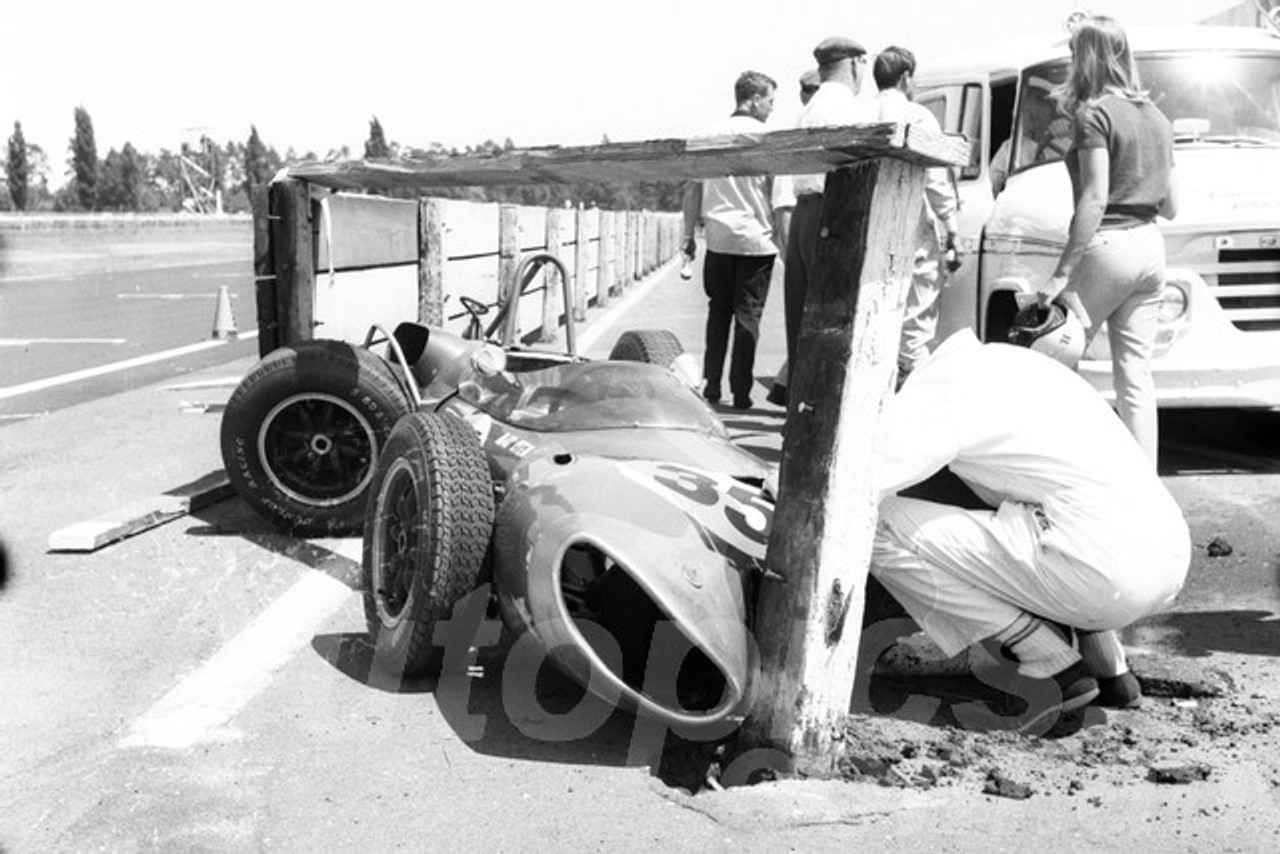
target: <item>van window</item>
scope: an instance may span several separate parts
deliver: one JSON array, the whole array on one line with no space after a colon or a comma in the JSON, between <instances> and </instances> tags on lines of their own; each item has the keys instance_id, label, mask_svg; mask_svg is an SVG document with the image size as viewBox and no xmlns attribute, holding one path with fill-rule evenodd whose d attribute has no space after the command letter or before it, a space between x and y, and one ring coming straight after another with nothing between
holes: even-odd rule
<instances>
[{"instance_id":1,"label":"van window","mask_svg":"<svg viewBox=\"0 0 1280 854\"><path fill-rule=\"evenodd\" d=\"M1173 125L1177 144L1280 145L1280 55L1272 53L1191 52L1137 55L1140 83ZM1015 132L1020 143L1013 151L1010 161L1010 174L1040 163L1060 160L1071 143L1071 119L1058 111L1050 92L1065 81L1070 70L1067 59L1030 68L1023 75Z\"/></svg>"},{"instance_id":2,"label":"van window","mask_svg":"<svg viewBox=\"0 0 1280 854\"><path fill-rule=\"evenodd\" d=\"M1015 145L1011 148L1010 175L1036 164L1061 160L1071 143L1072 123L1070 117L1060 112L1051 92L1066 81L1069 71L1069 61L1064 60L1033 67L1024 72L1020 87L1021 92L1014 130Z\"/></svg>"},{"instance_id":3,"label":"van window","mask_svg":"<svg viewBox=\"0 0 1280 854\"><path fill-rule=\"evenodd\" d=\"M1175 55L1139 56L1139 73L1152 98L1174 125L1175 135L1179 142L1242 144L1280 144L1280 54L1230 54L1198 52Z\"/></svg>"}]
</instances>

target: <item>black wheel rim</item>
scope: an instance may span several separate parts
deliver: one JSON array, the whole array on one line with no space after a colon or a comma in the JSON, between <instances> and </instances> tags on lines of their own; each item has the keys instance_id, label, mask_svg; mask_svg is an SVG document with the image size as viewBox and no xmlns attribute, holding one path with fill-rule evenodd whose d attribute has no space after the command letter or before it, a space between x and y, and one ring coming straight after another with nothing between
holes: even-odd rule
<instances>
[{"instance_id":1,"label":"black wheel rim","mask_svg":"<svg viewBox=\"0 0 1280 854\"><path fill-rule=\"evenodd\" d=\"M421 539L426 535L418 522L420 515L417 478L407 462L399 459L388 473L377 501L377 522L373 552L375 591L386 622L398 622L410 600L415 578L420 569L420 559L426 545Z\"/></svg>"},{"instance_id":2,"label":"black wheel rim","mask_svg":"<svg viewBox=\"0 0 1280 854\"><path fill-rule=\"evenodd\" d=\"M345 503L359 494L368 486L377 452L377 442L371 423L347 402L329 395L307 394L292 397L275 406L264 420L259 432L259 454L268 477L275 487L298 502L318 506L330 506Z\"/></svg>"}]
</instances>

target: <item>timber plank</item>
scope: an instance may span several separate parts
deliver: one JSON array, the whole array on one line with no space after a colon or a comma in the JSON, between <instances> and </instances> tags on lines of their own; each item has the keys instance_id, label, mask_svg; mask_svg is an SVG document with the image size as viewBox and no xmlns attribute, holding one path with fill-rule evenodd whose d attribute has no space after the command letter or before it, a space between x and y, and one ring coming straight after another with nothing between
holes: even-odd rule
<instances>
[{"instance_id":1,"label":"timber plank","mask_svg":"<svg viewBox=\"0 0 1280 854\"><path fill-rule=\"evenodd\" d=\"M922 166L961 165L968 162L968 144L961 138L892 123L874 123L836 127L782 130L759 133L613 143L591 146L512 149L493 154L298 163L288 168L288 176L333 189L431 188L487 185L570 184L588 181L640 181L696 179L733 175L763 175L823 172L855 164L870 158L888 156Z\"/></svg>"}]
</instances>

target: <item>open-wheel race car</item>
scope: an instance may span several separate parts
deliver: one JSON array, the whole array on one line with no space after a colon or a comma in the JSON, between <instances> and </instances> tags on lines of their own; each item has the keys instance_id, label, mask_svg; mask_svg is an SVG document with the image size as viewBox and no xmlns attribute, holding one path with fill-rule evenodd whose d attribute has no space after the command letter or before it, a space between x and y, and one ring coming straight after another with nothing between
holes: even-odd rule
<instances>
[{"instance_id":1,"label":"open-wheel race car","mask_svg":"<svg viewBox=\"0 0 1280 854\"><path fill-rule=\"evenodd\" d=\"M377 662L392 673L416 676L439 670L442 651L434 632L461 599L488 581L506 625L519 635L528 631L561 669L596 696L690 730L719 725L742 711L752 664L748 605L763 562L774 503L763 488L766 464L732 443L724 425L682 374L682 347L669 330L633 330L621 334L608 360L588 361L575 354L572 318L568 318L566 353L520 348L494 334L510 317L482 325L483 304L462 300L472 319L467 335L407 322L388 334L375 326L362 348L328 340L299 343L268 354L234 392L223 419L222 450L231 480L249 504L281 524L306 534L334 534L362 527L365 612Z\"/></svg>"}]
</instances>

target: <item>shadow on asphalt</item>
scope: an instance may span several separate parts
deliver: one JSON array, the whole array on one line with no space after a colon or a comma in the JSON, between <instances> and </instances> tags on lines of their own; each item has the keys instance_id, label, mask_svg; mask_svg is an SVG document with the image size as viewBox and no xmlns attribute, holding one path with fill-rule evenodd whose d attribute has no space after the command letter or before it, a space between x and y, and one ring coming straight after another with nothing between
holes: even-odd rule
<instances>
[{"instance_id":1,"label":"shadow on asphalt","mask_svg":"<svg viewBox=\"0 0 1280 854\"><path fill-rule=\"evenodd\" d=\"M513 636L505 629L498 644L476 650L474 662L463 671L434 678L407 678L388 673L374 662L373 646L365 633L341 633L316 636L311 644L316 653L343 675L372 689L397 694L433 694L442 716L461 741L480 754L532 761L609 766L648 765L657 761L666 733L593 696L547 662L533 674L507 674L505 667L512 659ZM523 689L532 682L532 693Z\"/></svg>"},{"instance_id":2,"label":"shadow on asphalt","mask_svg":"<svg viewBox=\"0 0 1280 854\"><path fill-rule=\"evenodd\" d=\"M1144 620L1123 632L1124 641L1145 648L1154 648L1175 656L1204 657L1217 652L1280 657L1280 615L1265 610L1220 610L1216 611L1168 613Z\"/></svg>"}]
</instances>

